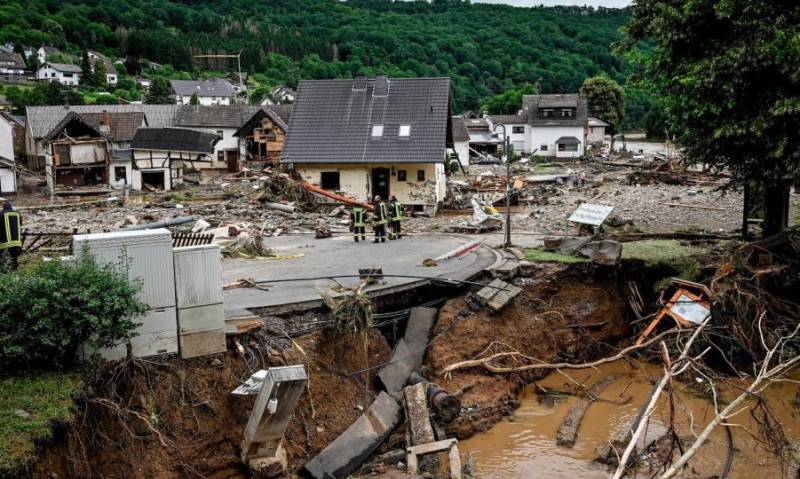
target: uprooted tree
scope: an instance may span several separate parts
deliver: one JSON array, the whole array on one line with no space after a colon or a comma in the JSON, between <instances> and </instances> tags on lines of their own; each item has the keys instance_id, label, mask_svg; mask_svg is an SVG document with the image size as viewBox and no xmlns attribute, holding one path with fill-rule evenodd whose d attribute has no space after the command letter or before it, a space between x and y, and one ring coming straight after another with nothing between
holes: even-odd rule
<instances>
[{"instance_id":1,"label":"uprooted tree","mask_svg":"<svg viewBox=\"0 0 800 479\"><path fill-rule=\"evenodd\" d=\"M745 186L748 181L759 190L764 210L764 235L770 235L784 230L787 225L788 188L800 178L800 77L797 67L800 57L797 39L800 34L800 9L796 2L777 2L769 0L640 0L632 4L632 21L626 28L627 39L621 46L623 50L633 48L640 40L656 44L645 66L645 75L664 99L670 130L677 132L688 160L729 170L733 178L732 186Z\"/></svg>"}]
</instances>

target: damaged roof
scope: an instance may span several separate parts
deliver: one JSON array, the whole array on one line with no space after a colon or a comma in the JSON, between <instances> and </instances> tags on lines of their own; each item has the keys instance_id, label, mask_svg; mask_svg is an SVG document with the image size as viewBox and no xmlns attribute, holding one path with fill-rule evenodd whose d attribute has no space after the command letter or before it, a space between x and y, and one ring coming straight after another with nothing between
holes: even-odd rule
<instances>
[{"instance_id":1,"label":"damaged roof","mask_svg":"<svg viewBox=\"0 0 800 479\"><path fill-rule=\"evenodd\" d=\"M110 131L107 136L114 141L132 141L137 130L143 125L147 125L145 114L142 112L116 112L112 113L108 113L110 124ZM103 120L104 113L88 112L79 114L87 123L99 130Z\"/></svg>"},{"instance_id":2,"label":"damaged roof","mask_svg":"<svg viewBox=\"0 0 800 479\"><path fill-rule=\"evenodd\" d=\"M243 136L249 134L260 124L262 118L267 117L278 127L285 132L288 130L288 125L277 113L268 107L263 107L254 113L248 121L235 132L233 136Z\"/></svg>"},{"instance_id":3,"label":"damaged roof","mask_svg":"<svg viewBox=\"0 0 800 479\"><path fill-rule=\"evenodd\" d=\"M30 128L31 136L36 139L41 138L53 129L69 112L84 113L102 113L104 110L112 114L119 113L143 112L150 127L158 127L173 126L176 111L180 107L174 104L164 105L136 104L113 105L107 105L44 106L30 106L26 108L26 120L27 128Z\"/></svg>"},{"instance_id":4,"label":"damaged roof","mask_svg":"<svg viewBox=\"0 0 800 479\"><path fill-rule=\"evenodd\" d=\"M92 138L97 138L104 139L104 137L96 127L90 124L85 120L76 112L70 112L60 120L47 134L41 138L45 141L50 141L54 139L71 124L74 123L84 127L92 136Z\"/></svg>"},{"instance_id":5,"label":"damaged roof","mask_svg":"<svg viewBox=\"0 0 800 479\"><path fill-rule=\"evenodd\" d=\"M529 124L537 126L583 126L586 124L588 115L588 104L586 99L578 94L547 94L543 95L523 95L523 113L527 116L527 120ZM564 117L560 116L560 112L553 112L553 116L545 117L543 113L543 109L559 109L562 108L575 109L575 115L568 117Z\"/></svg>"},{"instance_id":6,"label":"damaged roof","mask_svg":"<svg viewBox=\"0 0 800 479\"><path fill-rule=\"evenodd\" d=\"M283 163L385 163L392 162L443 163L450 131L450 78L412 78L392 79L380 76L373 79L307 80L300 83L281 159ZM400 136L400 125L410 125L408 136Z\"/></svg>"},{"instance_id":7,"label":"damaged roof","mask_svg":"<svg viewBox=\"0 0 800 479\"><path fill-rule=\"evenodd\" d=\"M203 153L213 154L215 144L220 141L221 137L215 134L199 131L181 128L154 128L147 127L143 128L139 128L134 136L131 148L138 150L148 150L179 151Z\"/></svg>"}]
</instances>

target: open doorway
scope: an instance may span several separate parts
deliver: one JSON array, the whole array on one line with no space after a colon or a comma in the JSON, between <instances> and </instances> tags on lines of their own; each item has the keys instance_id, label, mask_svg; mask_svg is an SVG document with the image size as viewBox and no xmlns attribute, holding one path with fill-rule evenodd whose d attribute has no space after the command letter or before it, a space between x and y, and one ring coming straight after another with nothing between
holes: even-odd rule
<instances>
[{"instance_id":1,"label":"open doorway","mask_svg":"<svg viewBox=\"0 0 800 479\"><path fill-rule=\"evenodd\" d=\"M377 194L384 200L388 199L390 193L389 184L389 169L380 167L372 169L372 196L370 200L374 199Z\"/></svg>"},{"instance_id":2,"label":"open doorway","mask_svg":"<svg viewBox=\"0 0 800 479\"><path fill-rule=\"evenodd\" d=\"M141 171L142 183L142 188L146 190L165 190L165 175L163 171Z\"/></svg>"}]
</instances>

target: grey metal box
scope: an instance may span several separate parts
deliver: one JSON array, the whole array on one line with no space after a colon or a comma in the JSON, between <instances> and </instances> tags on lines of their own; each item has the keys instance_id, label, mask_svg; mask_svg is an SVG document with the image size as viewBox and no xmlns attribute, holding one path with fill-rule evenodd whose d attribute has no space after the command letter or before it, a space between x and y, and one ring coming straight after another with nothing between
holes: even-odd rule
<instances>
[{"instance_id":1,"label":"grey metal box","mask_svg":"<svg viewBox=\"0 0 800 479\"><path fill-rule=\"evenodd\" d=\"M223 303L209 305L178 309L178 321L180 333L185 333L210 330L215 329L224 329L224 320L225 316Z\"/></svg>"},{"instance_id":2,"label":"grey metal box","mask_svg":"<svg viewBox=\"0 0 800 479\"><path fill-rule=\"evenodd\" d=\"M214 304L223 303L221 253L219 245L207 245L173 248L174 258L174 266L176 301L177 307L181 309Z\"/></svg>"}]
</instances>

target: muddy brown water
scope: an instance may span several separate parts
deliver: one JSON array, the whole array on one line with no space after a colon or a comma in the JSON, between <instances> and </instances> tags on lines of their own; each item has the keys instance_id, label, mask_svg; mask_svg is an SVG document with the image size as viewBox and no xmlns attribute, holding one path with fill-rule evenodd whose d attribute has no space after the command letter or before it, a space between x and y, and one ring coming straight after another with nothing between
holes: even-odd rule
<instances>
[{"instance_id":1,"label":"muddy brown water","mask_svg":"<svg viewBox=\"0 0 800 479\"><path fill-rule=\"evenodd\" d=\"M597 401L590 406L580 426L577 442L572 449L556 446L555 434L576 396L561 396L551 402L552 395L541 397L534 393L532 385L526 386L520 399L521 403L513 418L502 421L486 432L459 443L461 453L471 453L476 457L479 476L484 479L543 478L608 478L610 473L606 466L594 463L598 450L614 433L628 426L648 397L654 382L660 378L662 370L658 366L636 362L617 362L592 370L569 371L569 376L585 385L591 385L612 374L618 378L600 394L600 398L616 403ZM748 409L731 419L735 449L731 478L766 478L794 476L790 468L782 472L779 461L744 429L757 430ZM694 430L697 434L713 416L714 406L686 384L678 384L676 399L676 426L680 437L689 445L692 436L688 411L694 416ZM724 428L716 428L709 440L690 463L690 468L680 477L708 477L722 474L727 458L728 446ZM800 387L792 383L778 383L766 390L765 397L781 423L788 439L793 442L800 437L799 409L791 405ZM570 380L555 371L538 383L543 387L562 391L570 390ZM649 428L660 432L668 419L668 404L663 395ZM735 393L730 389L723 389L723 398L733 398ZM639 477L650 477L652 472L640 467ZM702 385L695 377L684 378Z\"/></svg>"}]
</instances>

